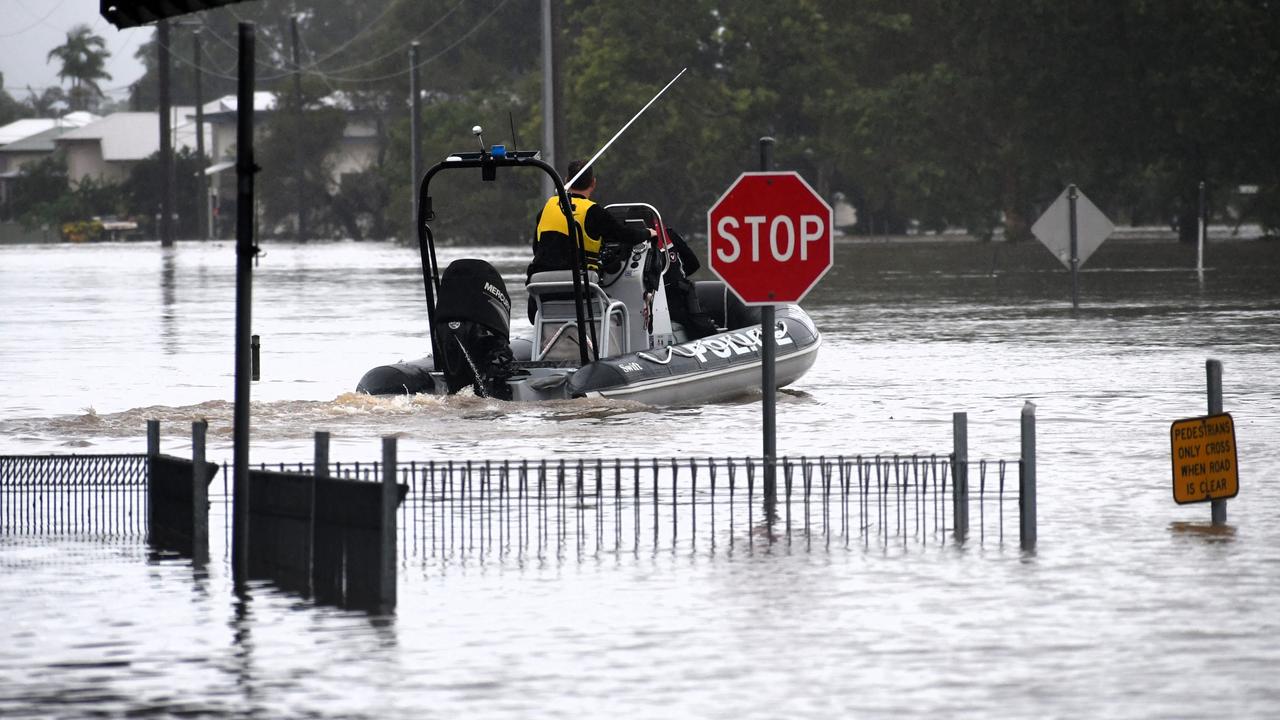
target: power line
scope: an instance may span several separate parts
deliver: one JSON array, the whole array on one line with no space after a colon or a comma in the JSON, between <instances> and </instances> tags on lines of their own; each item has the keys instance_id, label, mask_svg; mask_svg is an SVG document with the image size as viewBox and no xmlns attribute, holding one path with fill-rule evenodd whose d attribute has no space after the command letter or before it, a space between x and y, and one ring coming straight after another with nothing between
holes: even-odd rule
<instances>
[{"instance_id":1,"label":"power line","mask_svg":"<svg viewBox=\"0 0 1280 720\"><path fill-rule=\"evenodd\" d=\"M499 10L507 4L508 0L501 0L490 12L454 42L439 52L420 62L414 67L385 75L373 77L340 77L331 72L326 74L330 78L338 82L362 83L377 82L403 76L434 61L459 45L477 31ZM403 52L408 46L407 44L400 47L396 52Z\"/></svg>"},{"instance_id":2,"label":"power line","mask_svg":"<svg viewBox=\"0 0 1280 720\"><path fill-rule=\"evenodd\" d=\"M0 38L4 38L13 37L24 33L34 28L38 25L44 25L53 29L58 30L58 28L54 28L45 24L46 20L61 8L65 0L59 0L59 2L52 6L46 14L38 19L34 22L16 31L3 34L0 34ZM29 13L33 14L23 3L19 2L20 6Z\"/></svg>"},{"instance_id":3,"label":"power line","mask_svg":"<svg viewBox=\"0 0 1280 720\"><path fill-rule=\"evenodd\" d=\"M397 4L393 0L389 0L381 11L375 18L346 40L333 49L326 55L311 61L310 66L317 66L322 63L335 56L344 50L357 39L365 34L380 22ZM454 9L461 5L461 2L456 4Z\"/></svg>"},{"instance_id":4,"label":"power line","mask_svg":"<svg viewBox=\"0 0 1280 720\"><path fill-rule=\"evenodd\" d=\"M405 52L410 44L433 30L462 5L461 1L430 26L396 48L370 60L346 67L327 71L314 69L314 64L302 67L302 71L308 76L317 77L328 83L365 83L382 81L406 75L413 69L406 69L380 76L368 77L342 76L345 72L372 64L388 57ZM509 0L501 0L482 18L452 43L437 53L419 62L416 68L420 68L434 61L455 48L481 28L484 24L506 5ZM254 63L277 72L270 75L261 75L256 78L262 81L272 81L293 75L294 69L258 61ZM207 68L199 68L203 74L227 80L237 80L238 76L223 72L212 71ZM194 64L170 48L171 58L180 64L195 68ZM212 30L208 33L228 47L234 47ZM152 41L159 45L158 39Z\"/></svg>"},{"instance_id":5,"label":"power line","mask_svg":"<svg viewBox=\"0 0 1280 720\"><path fill-rule=\"evenodd\" d=\"M377 63L389 57L403 54L411 44L431 32L447 19L463 5L463 0L459 0L452 8L442 15L432 24L395 48L380 55L361 62L344 67L328 69L324 72L333 73L344 73ZM502 0L498 7L505 4L506 0ZM307 68L319 65L318 61Z\"/></svg>"}]
</instances>

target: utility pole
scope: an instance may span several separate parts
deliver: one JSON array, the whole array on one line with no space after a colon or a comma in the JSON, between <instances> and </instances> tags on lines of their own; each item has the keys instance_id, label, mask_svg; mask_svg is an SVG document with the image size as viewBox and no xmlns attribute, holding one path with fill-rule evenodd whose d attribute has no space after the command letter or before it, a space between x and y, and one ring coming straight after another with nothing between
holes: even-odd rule
<instances>
[{"instance_id":1,"label":"utility pole","mask_svg":"<svg viewBox=\"0 0 1280 720\"><path fill-rule=\"evenodd\" d=\"M565 172L570 157L565 138L562 95L562 85L560 81L560 70L562 57L559 39L560 15L559 1L555 0L541 0L542 20L543 110L543 160L560 172ZM543 176L543 194L548 196L555 190L551 178Z\"/></svg>"},{"instance_id":2,"label":"utility pole","mask_svg":"<svg viewBox=\"0 0 1280 720\"><path fill-rule=\"evenodd\" d=\"M294 71L295 123L294 134L296 185L297 240L305 241L307 237L305 212L304 149L302 144L303 110L299 39L297 15L292 15L291 20L292 56Z\"/></svg>"},{"instance_id":3,"label":"utility pole","mask_svg":"<svg viewBox=\"0 0 1280 720\"><path fill-rule=\"evenodd\" d=\"M171 130L170 67L169 49L170 43L169 22L166 18L157 21L157 54L159 93L159 112L160 158L162 182L160 202L159 234L162 247L169 247L173 245L173 231L171 220L174 205L173 168L173 154Z\"/></svg>"},{"instance_id":4,"label":"utility pole","mask_svg":"<svg viewBox=\"0 0 1280 720\"><path fill-rule=\"evenodd\" d=\"M205 172L206 159L205 157L202 86L201 43L200 29L196 28L192 33L195 101L196 107L196 146L198 171L197 176L197 200L196 204L197 238L206 241L209 237L208 225L209 221L207 209L208 199L208 178Z\"/></svg>"},{"instance_id":5,"label":"utility pole","mask_svg":"<svg viewBox=\"0 0 1280 720\"><path fill-rule=\"evenodd\" d=\"M249 496L250 380L252 372L251 344L252 282L252 263L258 252L254 230L254 176L258 169L254 160L253 138L254 118L254 66L255 26L241 21L239 25L237 101L237 114L236 283L234 403L233 410L233 517L232 566L234 582L239 589L248 579L249 521Z\"/></svg>"},{"instance_id":6,"label":"utility pole","mask_svg":"<svg viewBox=\"0 0 1280 720\"><path fill-rule=\"evenodd\" d=\"M418 59L419 55L419 42L411 42L410 53L410 77L411 125L410 132L411 154L411 181L410 185L412 202L413 224L414 232L410 237L416 241L418 229L419 184L422 178L420 129L421 117L421 91L419 81Z\"/></svg>"}]
</instances>

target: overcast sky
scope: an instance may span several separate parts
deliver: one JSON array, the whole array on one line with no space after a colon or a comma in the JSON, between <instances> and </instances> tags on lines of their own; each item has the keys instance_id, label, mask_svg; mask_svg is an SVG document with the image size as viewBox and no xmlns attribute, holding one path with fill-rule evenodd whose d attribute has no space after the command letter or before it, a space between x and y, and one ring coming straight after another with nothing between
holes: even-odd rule
<instances>
[{"instance_id":1,"label":"overcast sky","mask_svg":"<svg viewBox=\"0 0 1280 720\"><path fill-rule=\"evenodd\" d=\"M99 0L0 0L0 71L4 75L4 89L17 99L26 98L28 84L38 91L44 87L59 85L57 61L46 61L49 51L64 42L68 29L77 24L87 24L104 39L110 55L105 68L112 78L99 83L110 98L119 100L127 97L127 87L143 74L143 65L132 57L139 45L149 40L153 31L150 26L118 30L99 15Z\"/></svg>"}]
</instances>

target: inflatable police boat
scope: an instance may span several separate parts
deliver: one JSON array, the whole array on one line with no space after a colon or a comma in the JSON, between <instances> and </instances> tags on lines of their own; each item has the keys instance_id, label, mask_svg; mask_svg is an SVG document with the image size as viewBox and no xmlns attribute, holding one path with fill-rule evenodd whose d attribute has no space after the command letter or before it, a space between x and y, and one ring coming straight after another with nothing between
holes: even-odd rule
<instances>
[{"instance_id":1,"label":"inflatable police boat","mask_svg":"<svg viewBox=\"0 0 1280 720\"><path fill-rule=\"evenodd\" d=\"M435 217L428 188L434 176L446 170L481 169L482 180L493 181L499 168L538 168L552 178L575 243L582 269L582 228L575 222L568 194L558 174L534 152L507 153L500 145L487 152L455 154L428 170L420 184L418 232L432 352L421 359L376 367L361 377L356 391L375 395L452 394L469 388L478 396L521 401L593 397L622 398L655 405L692 404L729 400L760 388L763 341L760 308L745 305L720 281L689 282L682 276L676 237L663 223L656 209L647 204L616 204L605 208L624 222L641 223L657 231L657 238L631 247L630 255L606 264L601 274L583 269L534 273L526 284L534 327L531 336L511 338L511 297L500 274L484 259L459 259L440 272L429 222ZM813 365L822 337L806 313L796 304L775 307L775 377L778 388L796 381Z\"/></svg>"}]
</instances>

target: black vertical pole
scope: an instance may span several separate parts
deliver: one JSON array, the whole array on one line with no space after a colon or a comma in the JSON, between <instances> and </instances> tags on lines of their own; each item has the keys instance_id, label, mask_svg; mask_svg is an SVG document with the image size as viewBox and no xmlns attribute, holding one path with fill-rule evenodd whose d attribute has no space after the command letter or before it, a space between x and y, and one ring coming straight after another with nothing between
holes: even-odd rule
<instances>
[{"instance_id":1,"label":"black vertical pole","mask_svg":"<svg viewBox=\"0 0 1280 720\"><path fill-rule=\"evenodd\" d=\"M397 466L397 442L395 436L387 436L382 439L382 460L383 464L380 523L380 557L378 603L382 612L389 612L394 609L397 603L397 566L396 562L397 528L398 487L396 482Z\"/></svg>"},{"instance_id":2,"label":"black vertical pole","mask_svg":"<svg viewBox=\"0 0 1280 720\"><path fill-rule=\"evenodd\" d=\"M196 28L192 35L193 47L194 82L196 110L196 147L198 172L197 177L197 192L196 213L197 237L202 240L209 239L208 224L208 176L204 173L206 161L205 154L202 82L201 45L200 29Z\"/></svg>"},{"instance_id":3,"label":"black vertical pole","mask_svg":"<svg viewBox=\"0 0 1280 720\"><path fill-rule=\"evenodd\" d=\"M1203 267L1204 248L1207 237L1207 224L1208 220L1207 213L1206 185L1204 181L1200 181L1198 187L1199 196L1197 246L1197 271L1200 275L1200 279L1203 280Z\"/></svg>"},{"instance_id":4,"label":"black vertical pole","mask_svg":"<svg viewBox=\"0 0 1280 720\"><path fill-rule=\"evenodd\" d=\"M252 373L250 343L251 327L252 263L257 251L254 235L254 176L258 169L254 161L253 149L254 105L254 53L255 31L253 23L239 23L239 66L237 112L237 203L236 229L237 247L234 417L233 426L233 537L232 560L234 581L238 584L248 580L248 538L249 426L250 379Z\"/></svg>"},{"instance_id":5,"label":"black vertical pole","mask_svg":"<svg viewBox=\"0 0 1280 720\"><path fill-rule=\"evenodd\" d=\"M419 43L415 41L410 45L410 94L411 116L410 138L411 150L411 176L410 190L412 201L412 214L416 237L416 225L418 221L419 191L418 186L422 179L420 127L421 121L421 90L419 84L419 72L418 68L419 50Z\"/></svg>"},{"instance_id":6,"label":"black vertical pole","mask_svg":"<svg viewBox=\"0 0 1280 720\"><path fill-rule=\"evenodd\" d=\"M1208 359L1206 363L1207 395L1207 405L1208 415L1217 415L1223 413L1222 383L1222 374L1223 370L1221 362L1215 359ZM1227 499L1211 499L1211 525L1216 526L1224 526L1227 522Z\"/></svg>"},{"instance_id":7,"label":"black vertical pole","mask_svg":"<svg viewBox=\"0 0 1280 720\"><path fill-rule=\"evenodd\" d=\"M159 112L160 158L162 181L160 197L160 215L158 227L161 245L167 247L173 245L173 230L171 224L171 217L174 204L173 173L173 158L171 126L170 71L169 49L170 45L169 23L167 19L162 19L157 22L157 54L159 93Z\"/></svg>"},{"instance_id":8,"label":"black vertical pole","mask_svg":"<svg viewBox=\"0 0 1280 720\"><path fill-rule=\"evenodd\" d=\"M205 466L206 458L207 420L202 419L192 423L192 558L194 567L204 567L209 561L208 540L209 530L208 511L208 489Z\"/></svg>"},{"instance_id":9,"label":"black vertical pole","mask_svg":"<svg viewBox=\"0 0 1280 720\"><path fill-rule=\"evenodd\" d=\"M160 452L160 427L159 420L148 419L146 424L147 438L147 486L146 490L147 506L147 535L149 543L157 543L156 520L157 505L155 500L157 484L156 469L156 460Z\"/></svg>"},{"instance_id":10,"label":"black vertical pole","mask_svg":"<svg viewBox=\"0 0 1280 720\"><path fill-rule=\"evenodd\" d=\"M968 445L967 436L967 412L954 412L953 417L953 469L952 473L953 493L953 511L954 537L957 542L962 543L966 540L969 527Z\"/></svg>"},{"instance_id":11,"label":"black vertical pole","mask_svg":"<svg viewBox=\"0 0 1280 720\"><path fill-rule=\"evenodd\" d=\"M762 371L764 490L766 506L766 517L771 520L777 499L776 494L776 383L775 364L776 360L775 319L775 305L762 305L761 313ZM765 173L772 169L772 154L774 139L766 136L759 139L760 159L760 170Z\"/></svg>"},{"instance_id":12,"label":"black vertical pole","mask_svg":"<svg viewBox=\"0 0 1280 720\"><path fill-rule=\"evenodd\" d=\"M1035 404L1026 400L1021 415L1021 447L1019 489L1020 546L1025 551L1034 550L1037 542L1037 499L1035 417Z\"/></svg>"},{"instance_id":13,"label":"black vertical pole","mask_svg":"<svg viewBox=\"0 0 1280 720\"><path fill-rule=\"evenodd\" d=\"M302 144L303 130L303 103L301 79L300 55L297 16L293 15L291 21L292 59L294 70L293 83L294 87L295 115L294 139L295 155L297 231L296 239L304 242L307 238L307 226L305 214L304 175L304 149Z\"/></svg>"},{"instance_id":14,"label":"black vertical pole","mask_svg":"<svg viewBox=\"0 0 1280 720\"><path fill-rule=\"evenodd\" d=\"M1070 254L1072 285L1072 300L1073 310L1078 308L1078 271L1079 267L1077 213L1077 201L1078 193L1076 185L1072 184L1068 187L1069 210L1069 231L1070 243L1069 248Z\"/></svg>"}]
</instances>

